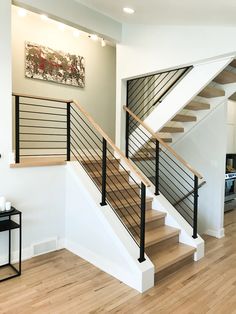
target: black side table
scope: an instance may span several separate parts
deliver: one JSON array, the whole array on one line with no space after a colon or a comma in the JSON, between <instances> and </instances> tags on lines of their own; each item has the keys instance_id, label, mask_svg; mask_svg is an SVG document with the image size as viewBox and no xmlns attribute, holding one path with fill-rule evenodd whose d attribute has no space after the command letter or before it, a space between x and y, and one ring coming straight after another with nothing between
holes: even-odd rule
<instances>
[{"instance_id":1,"label":"black side table","mask_svg":"<svg viewBox=\"0 0 236 314\"><path fill-rule=\"evenodd\" d=\"M0 212L0 233L6 231L10 232L9 233L8 246L9 247L8 254L8 263L5 264L0 266L0 282L16 277L21 275L21 258L22 252L21 254L22 248L22 213L14 208L12 206L11 211ZM19 265L18 269L14 266L12 265L11 258L11 237L12 237L11 233L13 229L18 229L19 231ZM1 269L5 268L9 267L14 271L13 275L8 276L1 279ZM12 217L16 217L14 216L18 216L18 223L12 220ZM7 219L2 219L5 218Z\"/></svg>"}]
</instances>

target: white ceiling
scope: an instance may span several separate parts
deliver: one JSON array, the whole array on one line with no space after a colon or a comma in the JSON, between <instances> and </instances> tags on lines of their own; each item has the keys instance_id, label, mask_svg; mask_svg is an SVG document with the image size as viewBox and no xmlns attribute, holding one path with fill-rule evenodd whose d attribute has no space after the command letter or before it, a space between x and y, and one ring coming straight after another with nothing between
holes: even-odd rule
<instances>
[{"instance_id":1,"label":"white ceiling","mask_svg":"<svg viewBox=\"0 0 236 314\"><path fill-rule=\"evenodd\" d=\"M236 0L75 0L108 16L118 21L126 23L131 23L163 25L236 25ZM122 12L122 7L130 7L136 10L134 15L128 15Z\"/></svg>"}]
</instances>

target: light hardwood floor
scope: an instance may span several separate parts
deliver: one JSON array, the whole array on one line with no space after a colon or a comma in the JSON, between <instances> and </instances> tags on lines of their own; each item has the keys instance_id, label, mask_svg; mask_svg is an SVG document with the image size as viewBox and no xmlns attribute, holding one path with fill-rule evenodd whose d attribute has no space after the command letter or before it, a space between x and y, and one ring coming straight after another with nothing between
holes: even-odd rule
<instances>
[{"instance_id":1,"label":"light hardwood floor","mask_svg":"<svg viewBox=\"0 0 236 314\"><path fill-rule=\"evenodd\" d=\"M225 222L226 228L226 237L219 240L208 236L204 237L206 241L206 257L198 262L189 264L163 280L157 285L144 294L140 294L85 261L65 250L52 253L37 257L23 263L23 275L19 278L13 279L0 284L0 313L22 313L26 314L31 313L57 314L62 313L155 313L189 314L196 313L222 313L227 314L236 313L236 210L226 214Z\"/></svg>"}]
</instances>

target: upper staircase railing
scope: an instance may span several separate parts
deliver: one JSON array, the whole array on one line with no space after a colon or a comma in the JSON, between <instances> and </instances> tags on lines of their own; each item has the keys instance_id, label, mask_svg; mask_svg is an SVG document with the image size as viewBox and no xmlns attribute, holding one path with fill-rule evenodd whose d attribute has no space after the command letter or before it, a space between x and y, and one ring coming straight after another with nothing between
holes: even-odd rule
<instances>
[{"instance_id":1,"label":"upper staircase railing","mask_svg":"<svg viewBox=\"0 0 236 314\"><path fill-rule=\"evenodd\" d=\"M202 175L198 172L190 165L170 146L162 139L145 123L128 108L124 106L129 123L128 127L131 133L128 133L128 137L126 139L126 156L133 160L138 167L153 184L155 187L155 194L157 195L161 192L193 228L193 238L197 238L198 203L198 199L199 179L202 179Z\"/></svg>"},{"instance_id":2,"label":"upper staircase railing","mask_svg":"<svg viewBox=\"0 0 236 314\"><path fill-rule=\"evenodd\" d=\"M59 157L68 161L78 161L83 167L101 193L101 206L105 206L108 202L115 213L136 242L139 246L139 262L145 261L145 218L146 196L146 187L150 186L150 182L140 171L134 163L127 159L123 153L78 102L74 100L63 100L51 98L17 94L12 94L15 98L15 162L19 163L28 158Z\"/></svg>"},{"instance_id":3,"label":"upper staircase railing","mask_svg":"<svg viewBox=\"0 0 236 314\"><path fill-rule=\"evenodd\" d=\"M129 108L139 119L144 120L163 100L178 83L192 70L193 66L185 67L157 73L150 75L134 79L128 80L127 85L127 105Z\"/></svg>"}]
</instances>

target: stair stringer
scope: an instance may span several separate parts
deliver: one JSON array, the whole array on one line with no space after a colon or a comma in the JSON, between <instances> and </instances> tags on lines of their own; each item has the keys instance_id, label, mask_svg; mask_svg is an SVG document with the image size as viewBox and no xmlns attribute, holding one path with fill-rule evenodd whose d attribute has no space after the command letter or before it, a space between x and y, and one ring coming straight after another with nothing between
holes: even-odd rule
<instances>
[{"instance_id":1,"label":"stair stringer","mask_svg":"<svg viewBox=\"0 0 236 314\"><path fill-rule=\"evenodd\" d=\"M84 259L138 291L143 292L154 286L154 266L147 256L145 261L141 263L138 262L139 252L139 248L131 236L127 231L117 216L109 205L104 206L100 206L101 198L101 194L82 166L77 162L71 162L66 165L67 170L66 177L66 212L65 216L66 226L66 248L70 251Z\"/></svg>"},{"instance_id":2,"label":"stair stringer","mask_svg":"<svg viewBox=\"0 0 236 314\"><path fill-rule=\"evenodd\" d=\"M163 127L192 100L197 96L200 91L204 88L233 60L234 56L230 56L232 57L227 57L218 59L214 61L209 62L209 61L196 65L194 67L175 87L164 99L152 112L143 122L150 127L155 133L159 131ZM135 144L130 153L133 155L142 147L151 135L142 126L138 126L133 132L130 136L132 142L136 143ZM140 136L138 142L136 138L140 131ZM141 136L143 132L148 136Z\"/></svg>"}]
</instances>

